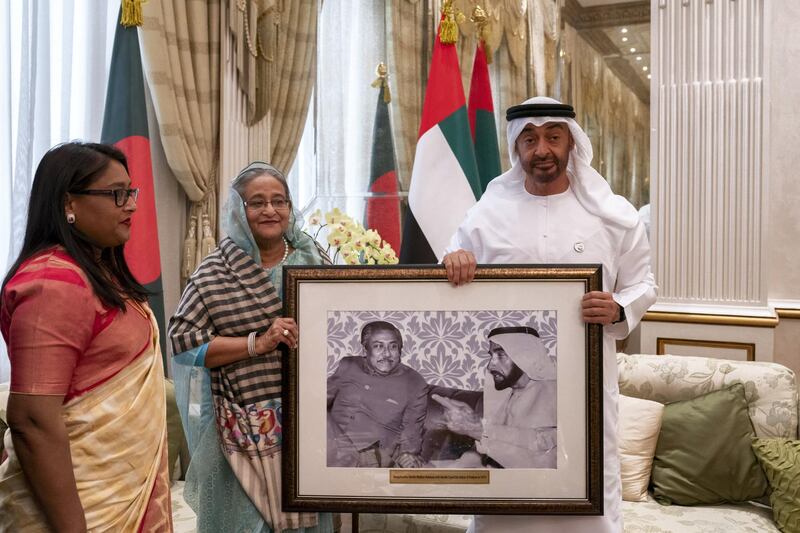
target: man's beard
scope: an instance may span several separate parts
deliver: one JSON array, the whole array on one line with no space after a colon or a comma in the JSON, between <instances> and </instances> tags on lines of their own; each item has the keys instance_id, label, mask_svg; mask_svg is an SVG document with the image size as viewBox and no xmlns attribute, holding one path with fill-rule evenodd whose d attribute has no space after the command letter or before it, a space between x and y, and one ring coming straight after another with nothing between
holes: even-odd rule
<instances>
[{"instance_id":1,"label":"man's beard","mask_svg":"<svg viewBox=\"0 0 800 533\"><path fill-rule=\"evenodd\" d=\"M495 389L499 391L503 390L512 386L521 378L524 373L521 368L514 364L507 375L503 375L499 373L492 372L493 377L502 376L501 381L494 380Z\"/></svg>"},{"instance_id":2,"label":"man's beard","mask_svg":"<svg viewBox=\"0 0 800 533\"><path fill-rule=\"evenodd\" d=\"M530 165L529 174L533 177L536 182L543 183L549 183L555 181L562 173L565 167L565 165L558 159L554 157L550 157L543 159L533 160ZM537 163L542 163L545 162L551 162L553 165L551 170L543 170L536 167Z\"/></svg>"}]
</instances>

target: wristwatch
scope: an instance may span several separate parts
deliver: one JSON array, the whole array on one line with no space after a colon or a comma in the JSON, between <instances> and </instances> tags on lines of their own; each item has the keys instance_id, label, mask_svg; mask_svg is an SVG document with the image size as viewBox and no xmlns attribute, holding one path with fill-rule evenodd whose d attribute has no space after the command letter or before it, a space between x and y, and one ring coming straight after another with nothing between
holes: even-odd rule
<instances>
[{"instance_id":1,"label":"wristwatch","mask_svg":"<svg viewBox=\"0 0 800 533\"><path fill-rule=\"evenodd\" d=\"M624 306L621 305L617 303L619 307L619 318L611 323L615 324L626 321L626 317L625 310Z\"/></svg>"}]
</instances>

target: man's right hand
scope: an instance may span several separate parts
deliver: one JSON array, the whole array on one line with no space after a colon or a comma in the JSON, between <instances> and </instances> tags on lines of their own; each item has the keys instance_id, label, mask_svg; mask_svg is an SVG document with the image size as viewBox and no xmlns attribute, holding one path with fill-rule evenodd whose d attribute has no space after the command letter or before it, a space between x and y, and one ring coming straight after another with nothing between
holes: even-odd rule
<instances>
[{"instance_id":1,"label":"man's right hand","mask_svg":"<svg viewBox=\"0 0 800 533\"><path fill-rule=\"evenodd\" d=\"M471 437L476 440L481 440L482 437L483 427L481 419L469 405L463 401L441 396L433 393L430 397L444 408L444 420L446 425L449 430L455 433Z\"/></svg>"},{"instance_id":2,"label":"man's right hand","mask_svg":"<svg viewBox=\"0 0 800 533\"><path fill-rule=\"evenodd\" d=\"M463 285L472 281L475 276L477 264L475 256L471 251L460 249L444 256L442 262L446 268L448 280L455 286Z\"/></svg>"}]
</instances>

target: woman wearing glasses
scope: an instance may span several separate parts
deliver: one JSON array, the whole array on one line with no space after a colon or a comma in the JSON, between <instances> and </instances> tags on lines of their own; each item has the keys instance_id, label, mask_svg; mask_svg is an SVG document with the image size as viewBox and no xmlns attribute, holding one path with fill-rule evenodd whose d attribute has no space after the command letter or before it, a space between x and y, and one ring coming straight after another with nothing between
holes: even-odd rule
<instances>
[{"instance_id":1,"label":"woman wearing glasses","mask_svg":"<svg viewBox=\"0 0 800 533\"><path fill-rule=\"evenodd\" d=\"M197 515L199 532L239 531L260 532L292 530L326 532L334 530L330 514L281 512L281 358L278 345L295 346L299 333L294 320L280 317L282 306L282 267L286 264L314 265L330 262L311 237L301 231L302 215L293 209L288 185L281 172L266 163L256 162L244 169L232 183L222 222L227 237L201 264L188 281L175 315L170 320L169 335L175 355L173 362L177 398L192 455L184 491L185 499Z\"/></svg>"},{"instance_id":2,"label":"woman wearing glasses","mask_svg":"<svg viewBox=\"0 0 800 533\"><path fill-rule=\"evenodd\" d=\"M11 380L7 414L9 428L4 441L9 456L0 466L0 531L171 531L167 457L164 379L157 327L146 302L147 292L131 275L122 252L125 242L129 239L138 190L132 189L125 156L115 148L107 145L74 142L57 146L44 155L34 176L24 242L19 256L4 279L0 304L0 329L7 344L11 365Z\"/></svg>"}]
</instances>

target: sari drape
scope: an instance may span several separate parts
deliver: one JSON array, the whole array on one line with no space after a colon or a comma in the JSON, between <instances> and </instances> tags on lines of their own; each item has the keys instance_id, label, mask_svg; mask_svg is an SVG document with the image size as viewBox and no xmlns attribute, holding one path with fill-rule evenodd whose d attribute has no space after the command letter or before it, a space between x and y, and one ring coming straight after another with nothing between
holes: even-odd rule
<instances>
[{"instance_id":1,"label":"sari drape","mask_svg":"<svg viewBox=\"0 0 800 533\"><path fill-rule=\"evenodd\" d=\"M157 324L148 307L140 310L147 315L151 325L152 338L133 362L105 382L63 404L63 415L69 438L72 462L79 497L83 506L89 531L152 532L172 531L172 523L168 473L165 396L163 365L159 345ZM9 430L3 439L9 457L0 467L0 531L49 531L46 521L34 498L18 460Z\"/></svg>"}]
</instances>

